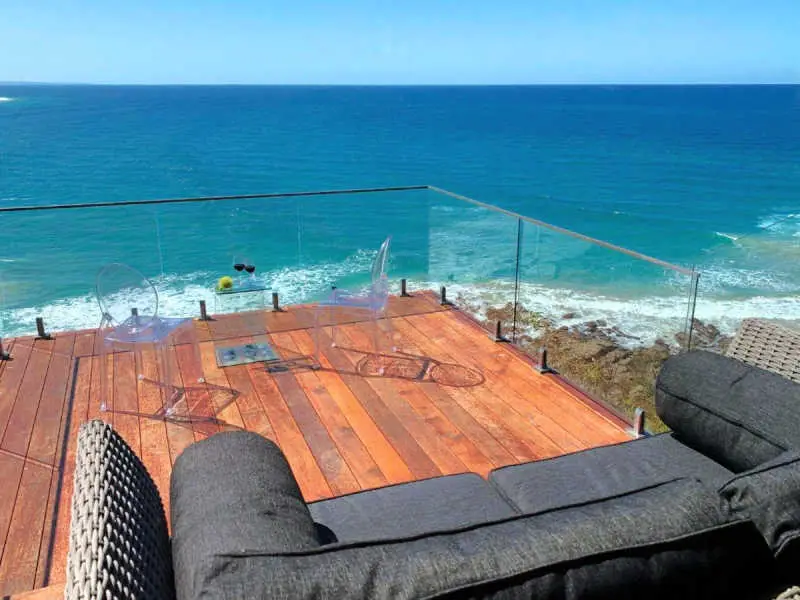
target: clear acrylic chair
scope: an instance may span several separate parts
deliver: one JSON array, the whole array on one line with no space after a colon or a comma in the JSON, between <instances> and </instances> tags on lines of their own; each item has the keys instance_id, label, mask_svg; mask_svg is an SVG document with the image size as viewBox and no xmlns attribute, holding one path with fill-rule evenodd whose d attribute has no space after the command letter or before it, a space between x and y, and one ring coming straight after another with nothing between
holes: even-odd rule
<instances>
[{"instance_id":1,"label":"clear acrylic chair","mask_svg":"<svg viewBox=\"0 0 800 600\"><path fill-rule=\"evenodd\" d=\"M371 283L368 289L360 294L343 289L333 288L329 297L318 304L315 310L314 326L315 332L315 358L317 365L320 365L321 336L322 330L326 325L331 325L331 347L337 347L336 333L339 322L336 314L344 309L349 313L353 311L366 311L371 322L372 336L372 349L378 361L378 374L385 373L385 362L388 357L382 351L382 347L387 348L392 352L396 351L393 328L387 312L389 295L389 286L386 271L391 241L390 235L381 245L371 268ZM382 331L380 325L381 321L385 324L386 332ZM382 344L385 340L390 343Z\"/></svg>"},{"instance_id":2,"label":"clear acrylic chair","mask_svg":"<svg viewBox=\"0 0 800 600\"><path fill-rule=\"evenodd\" d=\"M101 310L102 317L98 332L101 386L101 411L112 410L114 383L111 376L114 372L115 354L122 352L134 352L135 370L138 379L161 389L164 415L174 414L176 405L185 394L186 389L176 368L177 360L172 349L179 335L180 343L189 346L198 365L200 361L191 318L173 318L158 316L159 302L158 293L152 282L134 268L121 263L112 263L101 268L96 277L96 297ZM144 354L154 357L158 371L154 377L145 376Z\"/></svg>"}]
</instances>

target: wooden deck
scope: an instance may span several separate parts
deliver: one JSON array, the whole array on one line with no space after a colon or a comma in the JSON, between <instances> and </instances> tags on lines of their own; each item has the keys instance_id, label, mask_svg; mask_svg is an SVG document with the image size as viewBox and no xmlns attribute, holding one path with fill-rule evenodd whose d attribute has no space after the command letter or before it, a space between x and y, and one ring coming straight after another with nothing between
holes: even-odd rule
<instances>
[{"instance_id":1,"label":"wooden deck","mask_svg":"<svg viewBox=\"0 0 800 600\"><path fill-rule=\"evenodd\" d=\"M322 370L303 368L314 349L313 312L307 307L230 316L195 324L200 350L196 355L189 345L178 346L175 360L184 383L205 375L205 384L194 384L176 420L158 417L162 402L158 388L136 378L133 354L113 355L113 412L99 411L100 369L92 331L61 333L52 340L12 339L12 359L0 365L0 596L64 582L77 429L86 419L101 418L112 423L144 460L168 507L169 476L174 459L190 444L223 429L245 428L276 441L285 452L308 501L401 482L468 471L485 475L494 468L630 439L624 423L551 375L539 375L526 358L507 345L493 342L477 324L455 309L440 306L432 294L421 293L409 298L392 298L390 313L400 351L390 359L385 375L377 375L374 356L355 349L369 347L368 324L354 319L337 329L337 347L330 347L331 328L322 330ZM268 371L261 363L219 369L215 359L214 346L249 340L255 323L286 359L298 359L295 368ZM144 354L144 371L155 376L155 357Z\"/></svg>"}]
</instances>

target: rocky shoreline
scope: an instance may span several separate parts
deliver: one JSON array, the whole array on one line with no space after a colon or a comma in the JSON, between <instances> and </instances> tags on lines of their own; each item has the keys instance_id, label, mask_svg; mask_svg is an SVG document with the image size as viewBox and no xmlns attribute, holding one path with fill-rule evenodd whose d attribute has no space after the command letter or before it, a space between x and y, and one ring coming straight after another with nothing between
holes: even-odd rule
<instances>
[{"instance_id":1,"label":"rocky shoreline","mask_svg":"<svg viewBox=\"0 0 800 600\"><path fill-rule=\"evenodd\" d=\"M603 320L581 321L578 313L565 314L555 320L520 306L517 312L517 345L535 357L542 348L547 348L548 364L569 380L593 396L604 401L628 417L632 417L637 406L643 408L647 414L647 429L654 433L667 430L656 414L654 399L654 382L662 363L671 355L685 349L688 340L684 331L676 332L670 340L658 339L652 344L641 344L639 338L624 332L624 325L608 323ZM729 336L723 335L715 325L694 319L691 347L723 353L732 340ZM482 312L476 307L464 306L474 314L483 314L484 325L492 331L500 320L504 332L510 332L513 322L513 303L499 308L485 308ZM568 326L558 324L565 321L576 323Z\"/></svg>"}]
</instances>

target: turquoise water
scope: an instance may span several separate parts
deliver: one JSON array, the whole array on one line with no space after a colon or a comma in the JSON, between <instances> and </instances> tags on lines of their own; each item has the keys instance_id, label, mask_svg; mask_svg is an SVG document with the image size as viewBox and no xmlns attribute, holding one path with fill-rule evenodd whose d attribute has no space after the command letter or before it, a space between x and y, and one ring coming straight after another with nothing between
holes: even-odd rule
<instances>
[{"instance_id":1,"label":"turquoise water","mask_svg":"<svg viewBox=\"0 0 800 600\"><path fill-rule=\"evenodd\" d=\"M703 272L697 316L731 329L745 316L800 317L800 86L298 87L179 87L0 86L0 206L31 205L416 184L436 185ZM115 259L133 264L158 281L166 311L191 313L200 297L215 302L209 288L219 275L228 274L234 257L245 256L288 302L314 299L333 283L360 286L373 250L388 233L394 236L392 272L422 285L447 284L478 310L513 299L517 222L428 192L336 197L2 215L1 273L4 335L29 331L37 314L57 328L94 326L98 315L90 293L97 267ZM553 316L575 311L578 319L607 317L641 339L674 333L686 311L687 277L528 225L522 234L522 302Z\"/></svg>"}]
</instances>

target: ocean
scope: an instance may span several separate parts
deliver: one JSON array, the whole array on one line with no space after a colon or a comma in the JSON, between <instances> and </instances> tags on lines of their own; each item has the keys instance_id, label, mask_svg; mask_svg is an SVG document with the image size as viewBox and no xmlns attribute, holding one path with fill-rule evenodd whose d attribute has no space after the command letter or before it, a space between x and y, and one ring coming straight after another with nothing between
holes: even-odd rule
<instances>
[{"instance_id":1,"label":"ocean","mask_svg":"<svg viewBox=\"0 0 800 600\"><path fill-rule=\"evenodd\" d=\"M732 334L742 317L800 318L800 86L500 86L496 87L112 86L0 85L0 203L1 207L430 184L701 272L696 316ZM0 336L30 333L37 315L53 330L97 326L99 314L92 292L95 274L104 263L119 261L134 265L157 283L164 314L195 314L199 298L219 310L237 310L260 298L220 299L210 291L218 276L231 274L233 261L247 260L286 303L314 300L332 285L363 287L373 252L387 234L394 236L390 277L407 277L414 287L443 285L476 312L513 301L518 224L515 219L428 191L26 213L0 213ZM689 277L525 222L520 263L520 299L525 306L566 323L604 318L638 343L675 336L686 316Z\"/></svg>"}]
</instances>

